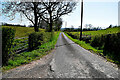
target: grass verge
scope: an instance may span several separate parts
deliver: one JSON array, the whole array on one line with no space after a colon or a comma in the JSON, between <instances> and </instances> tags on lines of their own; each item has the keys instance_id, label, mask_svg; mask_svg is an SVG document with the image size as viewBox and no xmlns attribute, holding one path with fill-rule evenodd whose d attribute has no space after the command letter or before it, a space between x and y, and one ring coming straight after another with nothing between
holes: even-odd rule
<instances>
[{"instance_id":1,"label":"grass verge","mask_svg":"<svg viewBox=\"0 0 120 80\"><path fill-rule=\"evenodd\" d=\"M47 55L49 51L52 51L50 50L54 49L56 43L59 36L59 33L61 32L55 32L54 36L51 41L47 42L48 43L42 44L42 45L38 47L39 48L30 52L24 52L20 54L16 54L14 55L14 59L9 59L8 64L7 66L3 66L2 69L2 71L5 71L16 67L21 65L26 64L34 60L35 60L39 59L45 55Z\"/></svg>"},{"instance_id":2,"label":"grass verge","mask_svg":"<svg viewBox=\"0 0 120 80\"><path fill-rule=\"evenodd\" d=\"M110 60L109 56L104 56L103 51L104 50L98 50L90 45L89 43L85 43L85 41L81 41L76 39L74 39L66 33L65 34L66 36L74 42L78 44L82 47L88 50L93 53L95 53L107 59L107 61L117 64L119 66L120 66L119 62L111 59Z\"/></svg>"}]
</instances>

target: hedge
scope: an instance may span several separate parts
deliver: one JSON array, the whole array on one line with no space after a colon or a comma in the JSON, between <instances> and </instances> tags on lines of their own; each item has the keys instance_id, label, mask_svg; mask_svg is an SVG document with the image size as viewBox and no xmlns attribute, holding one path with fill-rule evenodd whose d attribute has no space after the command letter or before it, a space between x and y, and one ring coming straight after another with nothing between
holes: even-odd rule
<instances>
[{"instance_id":1,"label":"hedge","mask_svg":"<svg viewBox=\"0 0 120 80\"><path fill-rule=\"evenodd\" d=\"M103 50L103 54L108 57L112 59L116 60L120 62L120 50L119 52L120 44L120 33L116 33L118 34L110 34L98 36L96 36L93 38L92 39L90 45L91 43L91 46L95 47L101 50Z\"/></svg>"},{"instance_id":2,"label":"hedge","mask_svg":"<svg viewBox=\"0 0 120 80\"><path fill-rule=\"evenodd\" d=\"M90 45L94 47L98 47L98 49L103 49L104 45L105 45L106 35L100 35L98 36L94 36L90 42Z\"/></svg>"},{"instance_id":3,"label":"hedge","mask_svg":"<svg viewBox=\"0 0 120 80\"><path fill-rule=\"evenodd\" d=\"M74 35L70 32L66 32L68 35L75 39L79 39L78 35Z\"/></svg>"},{"instance_id":4,"label":"hedge","mask_svg":"<svg viewBox=\"0 0 120 80\"><path fill-rule=\"evenodd\" d=\"M29 36L28 42L29 46L29 49L30 51L36 49L36 48L44 43L48 42L51 38L51 33L49 32L33 32L35 33L31 33Z\"/></svg>"},{"instance_id":5,"label":"hedge","mask_svg":"<svg viewBox=\"0 0 120 80\"><path fill-rule=\"evenodd\" d=\"M110 34L106 36L105 43L103 51L104 55L109 56L111 56L109 57L120 62L120 33L116 33L118 34Z\"/></svg>"},{"instance_id":6,"label":"hedge","mask_svg":"<svg viewBox=\"0 0 120 80\"><path fill-rule=\"evenodd\" d=\"M82 40L86 42L86 43L90 43L91 37L89 36L82 36ZM72 34L72 32L66 32L68 35L75 39L79 39L79 38L78 34Z\"/></svg>"},{"instance_id":7,"label":"hedge","mask_svg":"<svg viewBox=\"0 0 120 80\"><path fill-rule=\"evenodd\" d=\"M83 41L85 41L87 43L88 40L88 44L90 39L90 45L98 50L102 50L104 56L106 56L108 58L113 60L114 62L119 64L120 62L120 50L119 52L120 46L120 33L116 33L112 34L108 34L96 36L92 37L92 39L88 37L89 38L85 37L86 38L82 37ZM76 36L69 32L66 32L67 34L76 39Z\"/></svg>"},{"instance_id":8,"label":"hedge","mask_svg":"<svg viewBox=\"0 0 120 80\"><path fill-rule=\"evenodd\" d=\"M11 51L11 47L12 47L15 35L15 30L11 28L2 28L2 63L3 65L7 65L8 59L9 59L11 54L10 55Z\"/></svg>"}]
</instances>

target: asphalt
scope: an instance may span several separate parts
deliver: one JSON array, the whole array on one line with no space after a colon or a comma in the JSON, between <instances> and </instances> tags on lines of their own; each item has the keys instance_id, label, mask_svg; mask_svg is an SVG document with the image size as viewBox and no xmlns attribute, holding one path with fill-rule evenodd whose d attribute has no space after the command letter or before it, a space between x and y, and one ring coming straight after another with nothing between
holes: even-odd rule
<instances>
[{"instance_id":1,"label":"asphalt","mask_svg":"<svg viewBox=\"0 0 120 80\"><path fill-rule=\"evenodd\" d=\"M60 33L56 46L55 50L52 51L49 55L45 56L46 57L42 59L37 61L33 61L32 63L7 71L8 72L3 73L3 78L104 78L106 80L106 78L118 78L118 69L116 65L107 61L107 60L95 54L90 52L91 51L86 50L66 37L64 33ZM28 65L29 65L30 68L28 70ZM34 63L36 64L33 64Z\"/></svg>"}]
</instances>

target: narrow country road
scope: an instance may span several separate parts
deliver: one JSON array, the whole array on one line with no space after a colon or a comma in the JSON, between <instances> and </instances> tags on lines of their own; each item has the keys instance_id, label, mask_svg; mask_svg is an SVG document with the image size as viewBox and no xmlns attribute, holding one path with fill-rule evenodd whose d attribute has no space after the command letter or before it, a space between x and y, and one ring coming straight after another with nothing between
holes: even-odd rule
<instances>
[{"instance_id":1,"label":"narrow country road","mask_svg":"<svg viewBox=\"0 0 120 80\"><path fill-rule=\"evenodd\" d=\"M76 44L72 41L66 37L64 33L60 33L56 46L55 50L52 51L52 52L41 59L36 61L31 62L30 64L24 65L8 71L4 73L3 74L3 78L118 78L118 68L114 65L112 63L108 62L103 58L99 56L88 51Z\"/></svg>"}]
</instances>

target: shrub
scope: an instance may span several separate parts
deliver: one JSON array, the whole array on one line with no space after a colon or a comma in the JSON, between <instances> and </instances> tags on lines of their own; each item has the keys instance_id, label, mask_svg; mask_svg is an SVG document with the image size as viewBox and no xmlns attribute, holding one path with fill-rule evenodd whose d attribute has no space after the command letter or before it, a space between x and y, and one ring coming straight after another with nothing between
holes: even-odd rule
<instances>
[{"instance_id":1,"label":"shrub","mask_svg":"<svg viewBox=\"0 0 120 80\"><path fill-rule=\"evenodd\" d=\"M8 59L9 59L11 54L10 55L11 51L12 43L13 43L15 35L15 30L11 28L2 28L2 63L3 65L7 65Z\"/></svg>"},{"instance_id":2,"label":"shrub","mask_svg":"<svg viewBox=\"0 0 120 80\"><path fill-rule=\"evenodd\" d=\"M118 60L120 63L120 50L119 52L120 46L120 33L116 33L118 34L110 34L106 36L104 50L103 51L104 55L112 55L113 59Z\"/></svg>"},{"instance_id":3,"label":"shrub","mask_svg":"<svg viewBox=\"0 0 120 80\"><path fill-rule=\"evenodd\" d=\"M83 36L82 39L84 41L87 43L90 43L91 37L89 36Z\"/></svg>"},{"instance_id":4,"label":"shrub","mask_svg":"<svg viewBox=\"0 0 120 80\"><path fill-rule=\"evenodd\" d=\"M120 62L120 50L119 52L120 44L120 33L116 33L118 34L110 34L98 36L95 36L91 41L91 45L94 47L98 47L98 49L103 49L103 54L108 57L112 59L116 60Z\"/></svg>"},{"instance_id":5,"label":"shrub","mask_svg":"<svg viewBox=\"0 0 120 80\"><path fill-rule=\"evenodd\" d=\"M68 35L75 39L79 39L77 35L76 34L74 35L70 32L66 32Z\"/></svg>"},{"instance_id":6,"label":"shrub","mask_svg":"<svg viewBox=\"0 0 120 80\"><path fill-rule=\"evenodd\" d=\"M75 39L79 39L79 37L80 37L78 33L70 32L66 32L68 35ZM86 43L90 43L91 37L92 36L82 36L82 40L86 42Z\"/></svg>"},{"instance_id":7,"label":"shrub","mask_svg":"<svg viewBox=\"0 0 120 80\"><path fill-rule=\"evenodd\" d=\"M31 33L29 36L29 41L28 42L29 46L29 50L34 50L35 49L42 44L48 42L51 38L51 33L49 32L33 32L35 33Z\"/></svg>"},{"instance_id":8,"label":"shrub","mask_svg":"<svg viewBox=\"0 0 120 80\"><path fill-rule=\"evenodd\" d=\"M103 47L105 43L105 37L107 36L103 35L100 35L102 36L97 36L93 37L91 41L90 40L90 45L94 47L98 47L99 49L103 48Z\"/></svg>"}]
</instances>

